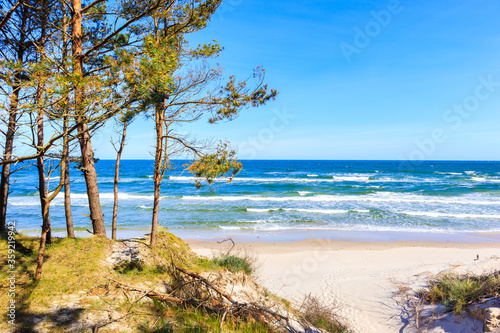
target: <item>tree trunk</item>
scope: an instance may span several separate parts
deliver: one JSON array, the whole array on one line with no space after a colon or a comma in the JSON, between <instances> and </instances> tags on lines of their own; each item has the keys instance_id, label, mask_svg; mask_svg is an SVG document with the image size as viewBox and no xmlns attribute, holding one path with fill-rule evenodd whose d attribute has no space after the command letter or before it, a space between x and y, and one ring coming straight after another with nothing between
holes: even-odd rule
<instances>
[{"instance_id":1,"label":"tree trunk","mask_svg":"<svg viewBox=\"0 0 500 333\"><path fill-rule=\"evenodd\" d=\"M35 280L39 280L41 277L46 244L51 244L51 228L49 211L50 207L50 203L57 193L49 198L48 190L46 187L46 182L44 160L43 154L39 154L37 158L37 165L39 176L39 190L43 222L42 227L39 250L37 260L37 268L35 274ZM44 87L43 84L39 84L37 90L36 99L35 103L38 109L37 120L37 147L43 147L44 143L44 111L41 102ZM48 19L48 4L47 0L43 0L43 12L41 12L41 23L40 44L37 48L39 50L40 59L43 57L45 44L47 19ZM60 191L62 179L60 179L60 184L58 188Z\"/></svg>"},{"instance_id":2,"label":"tree trunk","mask_svg":"<svg viewBox=\"0 0 500 333\"><path fill-rule=\"evenodd\" d=\"M42 229L40 240L40 245L37 260L37 266L35 276L35 280L39 280L41 278L46 244L47 237L50 230L50 225L46 226L44 222ZM45 205L42 212L42 216L44 221L49 219L49 211L50 203L48 200Z\"/></svg>"},{"instance_id":3,"label":"tree trunk","mask_svg":"<svg viewBox=\"0 0 500 333\"><path fill-rule=\"evenodd\" d=\"M17 110L19 94L19 88L17 88L13 94L9 112L9 121L5 140L4 157L4 161L11 159L13 150L14 137L16 130L17 121L18 119ZM2 166L2 170L0 184L0 232L5 232L7 207L10 182L11 164L9 163Z\"/></svg>"},{"instance_id":4,"label":"tree trunk","mask_svg":"<svg viewBox=\"0 0 500 333\"><path fill-rule=\"evenodd\" d=\"M51 244L51 232L49 210L50 203L47 201L48 195L46 185L45 168L43 155L39 155L37 158L37 166L39 178L39 192L42 214L43 222L42 229L42 233L46 232L46 240L47 244ZM43 112L39 107L37 122L37 135L38 141L36 146L41 147L44 145L44 125ZM41 99L41 91L42 87L39 87L37 99Z\"/></svg>"},{"instance_id":5,"label":"tree trunk","mask_svg":"<svg viewBox=\"0 0 500 333\"><path fill-rule=\"evenodd\" d=\"M68 139L68 135L66 134L63 140L63 144L62 159L64 159L64 168L60 171L64 173L64 199L65 213L67 229L67 236L71 238L75 238L73 223L71 208L70 185L69 146ZM67 133L69 120L67 116L64 117L63 131Z\"/></svg>"},{"instance_id":6,"label":"tree trunk","mask_svg":"<svg viewBox=\"0 0 500 333\"><path fill-rule=\"evenodd\" d=\"M4 148L3 160L6 161L10 160L12 156L14 145L14 137L16 132L17 122L20 116L18 113L19 98L21 87L21 73L17 72L15 75L15 81L11 98L9 112L9 119ZM0 233L5 232L7 209L10 183L11 165L12 164L8 163L2 166L2 170L0 182ZM25 47L27 15L28 11L27 6L22 5L22 14L20 32L20 38L17 47L17 59L18 63L23 63L26 46Z\"/></svg>"},{"instance_id":7,"label":"tree trunk","mask_svg":"<svg viewBox=\"0 0 500 333\"><path fill-rule=\"evenodd\" d=\"M82 103L84 99L84 87L77 83L75 90L75 107L77 115L79 141L83 167L83 172L87 189L87 193L90 211L90 217L92 221L94 235L106 237L103 215L100 201L96 170L94 161L90 135L86 121L85 111L82 107ZM83 75L82 40L82 13L81 0L70 0L73 8L72 17L73 58L75 62L74 68L74 72Z\"/></svg>"},{"instance_id":8,"label":"tree trunk","mask_svg":"<svg viewBox=\"0 0 500 333\"><path fill-rule=\"evenodd\" d=\"M46 185L44 158L43 154L39 154L37 158L37 165L39 176L39 192L42 212L43 224L42 228L47 230L46 240L47 244L51 244L51 232L49 212L49 208L48 195ZM40 103L41 102L44 86L39 83L37 90L35 103L38 109L37 116L37 147L44 147L44 113L43 108ZM47 1L44 0L42 5L41 20L40 44L38 45L37 49L39 49L39 60L42 60L45 44L47 19L48 13L47 14L48 6Z\"/></svg>"},{"instance_id":9,"label":"tree trunk","mask_svg":"<svg viewBox=\"0 0 500 333\"><path fill-rule=\"evenodd\" d=\"M154 195L153 210L152 225L150 239L150 246L153 247L156 245L156 241L158 222L159 205L160 197L160 190L161 182L163 177L162 168L163 140L163 129L164 115L162 106L157 106L155 115L156 133L156 149L155 156L154 177L153 175L154 183Z\"/></svg>"},{"instance_id":10,"label":"tree trunk","mask_svg":"<svg viewBox=\"0 0 500 333\"><path fill-rule=\"evenodd\" d=\"M119 172L121 156L124 147L128 122L129 121L124 121L123 127L122 136L119 149L117 152L117 156L115 168L114 185L114 203L113 207L112 228L112 240L116 240L117 217L118 201L118 188Z\"/></svg>"},{"instance_id":11,"label":"tree trunk","mask_svg":"<svg viewBox=\"0 0 500 333\"><path fill-rule=\"evenodd\" d=\"M68 108L65 107L63 111L63 132L65 133L63 139L63 147L61 159L65 167L60 169L63 177L64 175L64 202L67 231L67 235L70 239L75 237L73 223L71 208L70 178L69 151L69 143L67 131L69 126ZM66 4L64 0L61 0L61 9L63 12L63 39L62 62L64 71L67 71L68 47L68 39L67 35L68 27L68 20ZM66 106L69 104L69 96L65 96L66 100Z\"/></svg>"}]
</instances>

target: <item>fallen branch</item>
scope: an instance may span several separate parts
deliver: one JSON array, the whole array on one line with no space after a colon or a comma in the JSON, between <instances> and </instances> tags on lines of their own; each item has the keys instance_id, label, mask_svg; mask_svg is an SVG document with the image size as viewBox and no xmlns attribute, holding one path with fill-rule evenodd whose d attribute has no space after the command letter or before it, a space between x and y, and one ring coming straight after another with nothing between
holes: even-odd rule
<instances>
[{"instance_id":1,"label":"fallen branch","mask_svg":"<svg viewBox=\"0 0 500 333\"><path fill-rule=\"evenodd\" d=\"M220 314L219 310L202 302L195 299L189 299L171 296L171 295L157 293L148 290L126 285L120 282L110 278L107 278L118 283L116 287L128 291L138 292L151 299L152 299L164 302L168 302L177 304L182 305L192 305L198 307L202 307L212 312Z\"/></svg>"},{"instance_id":2,"label":"fallen branch","mask_svg":"<svg viewBox=\"0 0 500 333\"><path fill-rule=\"evenodd\" d=\"M175 267L176 269L185 274L201 281L208 287L212 289L218 293L220 295L224 297L232 303L235 303L231 295L224 293L216 287L206 279L198 274L197 273L189 272L183 268L179 267Z\"/></svg>"},{"instance_id":3,"label":"fallen branch","mask_svg":"<svg viewBox=\"0 0 500 333\"><path fill-rule=\"evenodd\" d=\"M173 272L179 283L172 294L168 294L160 293L128 285L120 282L111 278L108 278L116 283L116 287L125 291L141 293L145 297L163 302L177 304L183 306L191 306L195 308L201 308L210 313L216 314L221 317L220 325L221 331L228 315L245 320L252 318L266 325L278 325L288 332L292 333L303 332L303 330L299 331L291 325L290 318L260 305L253 303L242 303L235 301L231 295L221 290L205 278L198 274L176 266L172 259L172 266ZM199 293L202 286L208 289L208 295L206 299L203 293ZM308 330L309 324L296 322ZM187 276L191 279L186 280L182 275ZM213 292L217 293L221 298L216 297ZM189 284L190 288L186 288ZM184 296L179 296L179 293Z\"/></svg>"},{"instance_id":4,"label":"fallen branch","mask_svg":"<svg viewBox=\"0 0 500 333\"><path fill-rule=\"evenodd\" d=\"M235 246L235 242L231 239L233 238L230 238L226 239L222 241L217 241L218 244L221 244L225 242L230 241L232 242L232 244L231 248L227 251L226 256L229 256L230 252L232 251Z\"/></svg>"}]
</instances>

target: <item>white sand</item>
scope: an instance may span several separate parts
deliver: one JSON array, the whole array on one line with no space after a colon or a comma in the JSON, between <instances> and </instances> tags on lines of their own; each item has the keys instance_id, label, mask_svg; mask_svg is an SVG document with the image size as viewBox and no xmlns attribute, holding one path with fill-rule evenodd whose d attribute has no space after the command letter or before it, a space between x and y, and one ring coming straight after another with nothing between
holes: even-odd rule
<instances>
[{"instance_id":1,"label":"white sand","mask_svg":"<svg viewBox=\"0 0 500 333\"><path fill-rule=\"evenodd\" d=\"M353 243L325 241L316 239L290 243L257 243L239 244L239 250L243 249L256 255L260 267L256 274L261 284L277 295L298 302L308 293L317 296L325 303L335 302L338 306L338 312L356 332L376 333L395 332L408 332L405 323L406 316L395 302L394 293L397 289L396 282L423 286L428 276L447 270L459 272L490 272L495 269L500 270L500 243L480 244L457 244L402 242L390 243ZM195 241L189 241L191 247L199 254L208 256L228 248L229 244L223 244ZM453 330L437 328L431 332L460 332L456 326Z\"/></svg>"}]
</instances>

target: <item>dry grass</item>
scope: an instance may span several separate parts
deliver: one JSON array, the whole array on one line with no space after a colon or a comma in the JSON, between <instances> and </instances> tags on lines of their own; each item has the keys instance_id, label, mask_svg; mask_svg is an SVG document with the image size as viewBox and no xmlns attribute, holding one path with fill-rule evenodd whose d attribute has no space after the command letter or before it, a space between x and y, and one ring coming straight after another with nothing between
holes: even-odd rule
<instances>
[{"instance_id":1,"label":"dry grass","mask_svg":"<svg viewBox=\"0 0 500 333\"><path fill-rule=\"evenodd\" d=\"M399 318L403 324L403 329L410 329L416 332L422 332L424 325L425 327L424 319L427 321L427 317L423 319L423 312L425 304L425 300L420 294L415 292L408 284L393 281L397 291L394 294L394 300L399 307L400 311L398 315Z\"/></svg>"},{"instance_id":2,"label":"dry grass","mask_svg":"<svg viewBox=\"0 0 500 333\"><path fill-rule=\"evenodd\" d=\"M16 321L22 330L29 331L35 317L36 317L54 301L64 295L69 295L83 290L87 290L106 282L104 277L107 269L102 266L102 261L111 251L112 241L110 240L93 237L83 239L53 238L51 245L47 247L42 277L39 282L34 281L34 275L39 242L39 238L20 235L16 235L16 309ZM2 290L6 287L8 271L7 260L7 242L3 237L0 241L0 260L2 264L0 271L0 282ZM1 304L6 304L9 299L7 293L1 292L0 297ZM6 308L2 306L0 314L4 318Z\"/></svg>"},{"instance_id":3,"label":"dry grass","mask_svg":"<svg viewBox=\"0 0 500 333\"><path fill-rule=\"evenodd\" d=\"M300 311L303 317L306 321L319 328L326 330L331 333L347 333L351 332L349 328L342 322L336 313L337 308L335 305L327 306L323 304L315 297L310 295L305 298L301 307Z\"/></svg>"}]
</instances>

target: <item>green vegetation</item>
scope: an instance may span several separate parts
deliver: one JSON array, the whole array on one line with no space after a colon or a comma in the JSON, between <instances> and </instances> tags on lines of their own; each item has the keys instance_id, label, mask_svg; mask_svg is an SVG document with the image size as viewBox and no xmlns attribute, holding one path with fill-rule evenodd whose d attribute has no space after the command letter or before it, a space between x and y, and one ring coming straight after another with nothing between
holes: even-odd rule
<instances>
[{"instance_id":1,"label":"green vegetation","mask_svg":"<svg viewBox=\"0 0 500 333\"><path fill-rule=\"evenodd\" d=\"M460 313L462 309L470 304L486 298L497 296L500 292L500 272L496 272L491 274L475 275L471 274L459 275L450 274L442 275L431 281L427 289L420 291L420 295L427 301L434 303L441 303L456 313Z\"/></svg>"},{"instance_id":2,"label":"green vegetation","mask_svg":"<svg viewBox=\"0 0 500 333\"><path fill-rule=\"evenodd\" d=\"M34 331L38 321L48 332L66 332L76 323L88 325L119 318L115 326L101 327L98 332L213 332L220 331L222 315L209 309L221 306L219 295L209 300L210 291L201 283L195 282L188 276L180 277L173 265L200 274L211 271L223 274L225 270L248 273L254 271L253 262L249 256L226 255L213 259L200 258L192 252L186 242L160 229L156 248L147 247L147 238L133 240L127 243L136 245L141 255L135 260L122 262L114 267L107 261L113 250L114 241L98 237L93 237L78 239L54 238L52 244L47 247L44 273L39 281L34 280L39 239L16 234L16 324L19 332ZM228 314L223 319L223 332L268 332L273 331L255 309L242 307L242 313ZM118 286L118 282L124 285L137 286L145 290L158 290L162 293L209 302L207 307L160 301L146 297L140 293L130 292ZM8 290L7 240L0 238L0 289ZM276 303L293 312L289 302L265 292L265 296L271 297ZM313 324L320 324L326 329L330 328L328 320L321 321L309 314L305 317ZM6 304L9 300L8 293L0 293L0 304ZM1 307L0 316L5 317L7 307ZM7 329L7 323L1 321L0 330ZM176 293L178 289L188 286L186 290ZM346 332L333 329L333 332Z\"/></svg>"},{"instance_id":3,"label":"green vegetation","mask_svg":"<svg viewBox=\"0 0 500 333\"><path fill-rule=\"evenodd\" d=\"M94 287L103 282L102 277L106 269L101 263L111 251L112 241L93 237L82 239L54 238L51 246L47 247L46 258L46 273L43 278L35 284L34 277L39 239L21 235L16 235L16 286L19 292L15 299L24 306L34 306L45 305L59 295L69 294ZM0 241L0 259L1 265L0 272L1 287L5 287L8 268L5 264L7 260L7 242L3 237ZM6 293L1 293L0 300L5 305L8 297Z\"/></svg>"},{"instance_id":4,"label":"green vegetation","mask_svg":"<svg viewBox=\"0 0 500 333\"><path fill-rule=\"evenodd\" d=\"M224 257L214 258L213 261L216 266L226 268L232 272L238 272L243 271L250 275L254 270L250 261L246 258L239 257L237 256L229 255Z\"/></svg>"},{"instance_id":5,"label":"green vegetation","mask_svg":"<svg viewBox=\"0 0 500 333\"><path fill-rule=\"evenodd\" d=\"M51 245L47 247L45 272L42 279L35 281L36 260L39 243L39 238L16 235L16 251L15 255L16 265L16 320L18 331L23 332L33 330L33 319L47 314L47 320L55 322L57 314L48 312L48 308L53 305L54 301L60 300L62 296L74 294L83 291L87 291L106 282L105 275L108 269L102 263L111 251L113 241L95 237L82 239L54 238ZM5 239L0 238L0 289L8 290L7 279L9 268L6 264L8 243ZM80 316L81 308L73 311L68 310L66 319L70 321ZM5 305L10 299L7 293L1 292L0 297L0 304ZM1 307L0 316L6 319L6 307ZM59 323L62 333L65 327L65 323Z\"/></svg>"},{"instance_id":6,"label":"green vegetation","mask_svg":"<svg viewBox=\"0 0 500 333\"><path fill-rule=\"evenodd\" d=\"M154 301L152 307L153 311L160 315L163 319L159 321L152 328L146 328L147 324L142 327L143 332L156 332L161 333L166 332L170 333L179 332L207 333L220 331L220 317L208 314L199 309L187 309L175 306L173 307L166 306L163 302ZM250 318L243 320L234 318L230 316L224 320L224 332L253 333L263 333L270 332L270 328Z\"/></svg>"}]
</instances>

